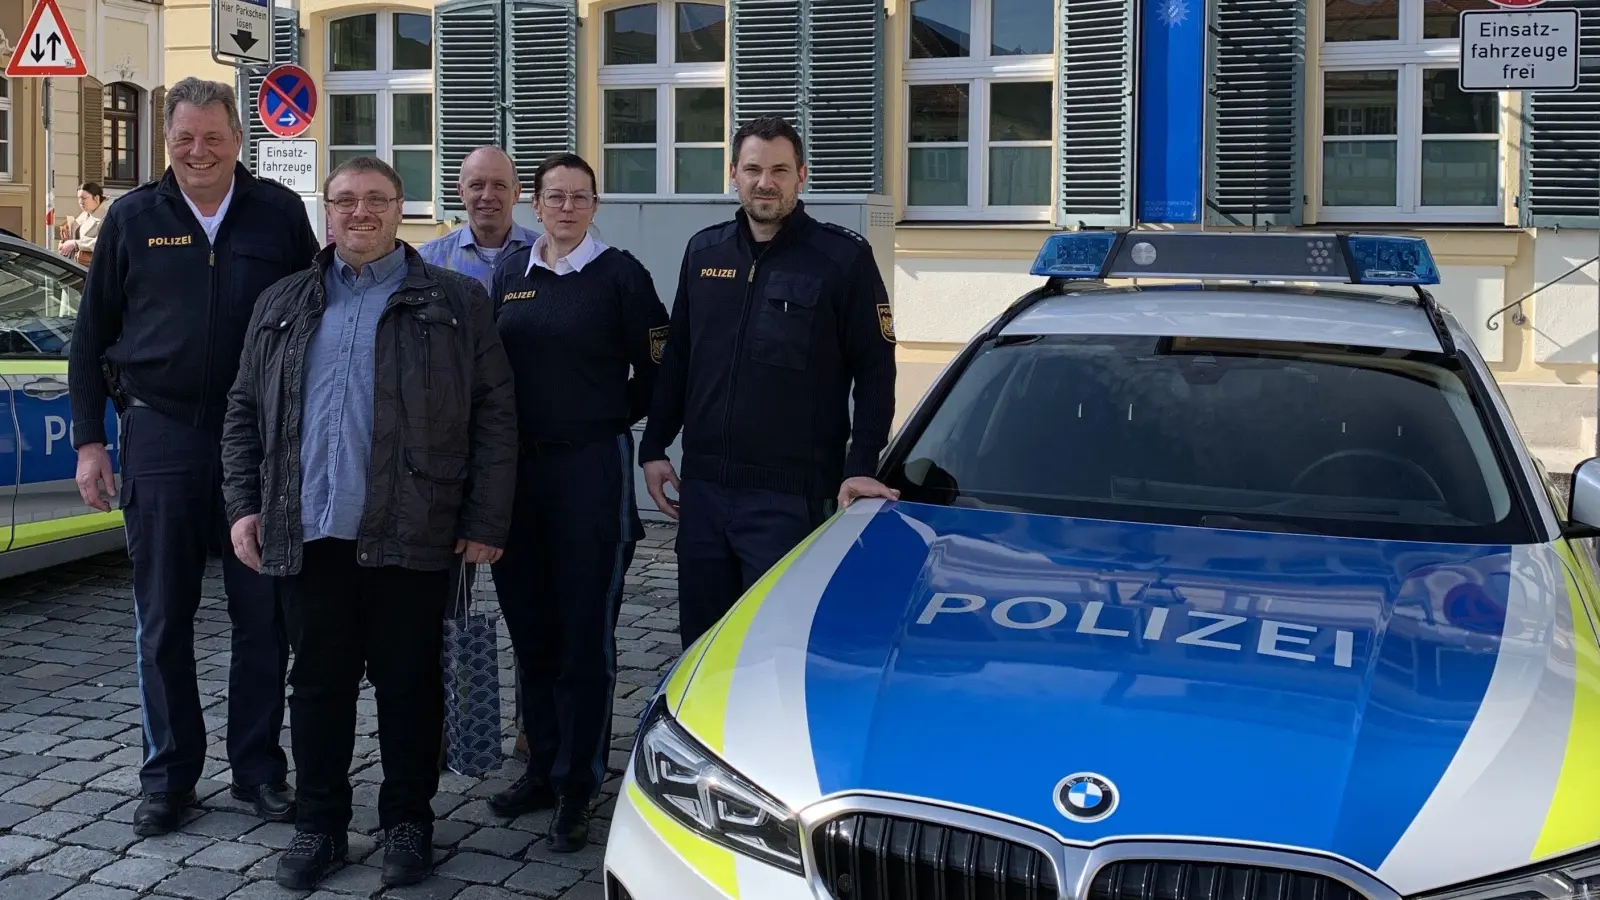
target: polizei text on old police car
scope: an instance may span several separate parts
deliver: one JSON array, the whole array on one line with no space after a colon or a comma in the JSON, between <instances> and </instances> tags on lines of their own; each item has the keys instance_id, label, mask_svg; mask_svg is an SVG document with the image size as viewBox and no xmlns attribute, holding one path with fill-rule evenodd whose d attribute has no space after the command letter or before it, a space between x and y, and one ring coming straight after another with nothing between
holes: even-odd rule
<instances>
[{"instance_id":1,"label":"polizei text on old police car","mask_svg":"<svg viewBox=\"0 0 1600 900\"><path fill-rule=\"evenodd\" d=\"M989 598L974 594L942 592L930 596L915 622L924 627L945 616L986 614L995 624L1007 629L1030 631L1071 626L1079 634L1133 639L1136 634L1147 642L1173 641L1177 644L1237 652L1249 650L1261 655L1310 663L1318 662L1319 656L1311 651L1319 644L1326 647L1325 632L1332 631L1333 665L1344 668L1353 667L1354 632L1271 619L1178 607L1112 607L1125 613L1133 613L1136 621L1102 622L1108 606L1104 601L1070 602L1047 596L1011 596L991 605ZM1066 622L1074 607L1080 609L1075 623Z\"/></svg>"}]
</instances>

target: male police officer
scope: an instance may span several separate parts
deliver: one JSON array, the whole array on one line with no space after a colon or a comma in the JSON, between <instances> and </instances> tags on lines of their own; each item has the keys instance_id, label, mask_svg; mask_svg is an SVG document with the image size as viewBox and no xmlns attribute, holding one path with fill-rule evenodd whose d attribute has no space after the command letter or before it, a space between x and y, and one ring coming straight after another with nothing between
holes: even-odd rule
<instances>
[{"instance_id":1,"label":"male police officer","mask_svg":"<svg viewBox=\"0 0 1600 900\"><path fill-rule=\"evenodd\" d=\"M170 87L165 100L165 139L171 164L162 178L127 193L107 215L86 282L68 359L79 491L86 505L106 512L116 490L102 421L109 394L121 412L122 508L133 567L138 673L144 724L143 801L134 813L135 832L146 836L177 828L202 773L207 743L193 657L193 629L208 552L221 554L232 632L227 734L233 797L253 803L259 815L276 821L292 820L296 807L286 782L287 759L281 745L288 646L273 582L251 571L231 553L221 493L220 439L226 404L257 295L268 285L309 264L319 248L300 197L275 182L255 179L236 159L244 138L233 88L189 77Z\"/></svg>"},{"instance_id":2,"label":"male police officer","mask_svg":"<svg viewBox=\"0 0 1600 900\"><path fill-rule=\"evenodd\" d=\"M895 366L890 301L870 247L858 234L809 217L798 197L807 176L801 138L782 118L747 123L734 135L731 174L737 184L742 208L731 221L708 228L691 237L685 252L655 397L639 453L650 494L662 511L679 522L680 641L685 648L714 625L747 588L824 520L831 500L846 506L856 498L899 496L873 477L893 416ZM683 473L681 485L665 450L683 428ZM668 482L680 493L676 504L664 491ZM853 426L848 406L853 381L855 406Z\"/></svg>"},{"instance_id":3,"label":"male police officer","mask_svg":"<svg viewBox=\"0 0 1600 900\"><path fill-rule=\"evenodd\" d=\"M514 162L504 150L493 146L482 146L469 153L461 165L457 189L468 215L467 225L425 243L416 249L425 262L473 277L489 289L491 277L500 258L534 242L539 234L515 222L512 215L522 193Z\"/></svg>"}]
</instances>

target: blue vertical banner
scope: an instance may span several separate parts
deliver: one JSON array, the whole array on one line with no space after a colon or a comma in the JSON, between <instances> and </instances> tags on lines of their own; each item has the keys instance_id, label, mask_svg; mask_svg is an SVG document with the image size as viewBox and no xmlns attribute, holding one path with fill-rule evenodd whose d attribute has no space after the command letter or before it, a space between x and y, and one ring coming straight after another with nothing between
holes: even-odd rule
<instances>
[{"instance_id":1,"label":"blue vertical banner","mask_svg":"<svg viewBox=\"0 0 1600 900\"><path fill-rule=\"evenodd\" d=\"M1206 0L1140 0L1140 39L1138 57L1138 146L1136 171L1139 221L1147 223L1184 224L1200 222L1202 205L1206 26Z\"/></svg>"}]
</instances>

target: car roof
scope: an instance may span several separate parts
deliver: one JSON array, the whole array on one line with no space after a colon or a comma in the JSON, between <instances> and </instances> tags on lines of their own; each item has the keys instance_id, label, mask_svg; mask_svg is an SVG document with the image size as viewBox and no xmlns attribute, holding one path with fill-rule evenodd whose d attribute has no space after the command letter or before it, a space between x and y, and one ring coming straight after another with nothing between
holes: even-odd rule
<instances>
[{"instance_id":1,"label":"car roof","mask_svg":"<svg viewBox=\"0 0 1600 900\"><path fill-rule=\"evenodd\" d=\"M1443 349L1425 311L1415 299L1365 291L1274 285L1181 284L1127 287L1090 286L1078 283L1057 294L1040 297L999 329L1001 335L1071 334L1199 337L1225 339L1329 343L1395 350L1439 352Z\"/></svg>"}]
</instances>

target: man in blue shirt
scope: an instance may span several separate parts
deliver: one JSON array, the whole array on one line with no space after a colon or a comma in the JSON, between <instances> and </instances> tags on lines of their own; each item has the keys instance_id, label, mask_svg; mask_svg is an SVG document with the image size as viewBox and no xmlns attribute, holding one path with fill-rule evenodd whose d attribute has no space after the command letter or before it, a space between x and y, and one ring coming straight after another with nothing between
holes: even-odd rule
<instances>
[{"instance_id":1,"label":"man in blue shirt","mask_svg":"<svg viewBox=\"0 0 1600 900\"><path fill-rule=\"evenodd\" d=\"M468 224L422 245L417 250L427 263L474 277L488 289L489 280L500 257L524 246L531 246L539 234L514 222L513 213L521 195L521 187L513 160L499 147L485 146L472 151L462 163L457 189L468 214Z\"/></svg>"},{"instance_id":2,"label":"man in blue shirt","mask_svg":"<svg viewBox=\"0 0 1600 900\"><path fill-rule=\"evenodd\" d=\"M261 293L233 389L223 434L224 492L234 552L247 567L277 578L294 655L289 705L299 804L294 837L278 863L277 882L293 890L308 890L346 861L352 811L349 772L362 674L375 688L383 778L377 807L385 839L382 881L387 886L417 883L430 872L442 715L442 626L454 572L499 558L508 538L518 452L513 378L485 288L467 276L427 264L397 236L404 194L402 180L387 162L359 156L336 167L323 188L335 244L316 255L315 264Z\"/></svg>"}]
</instances>

